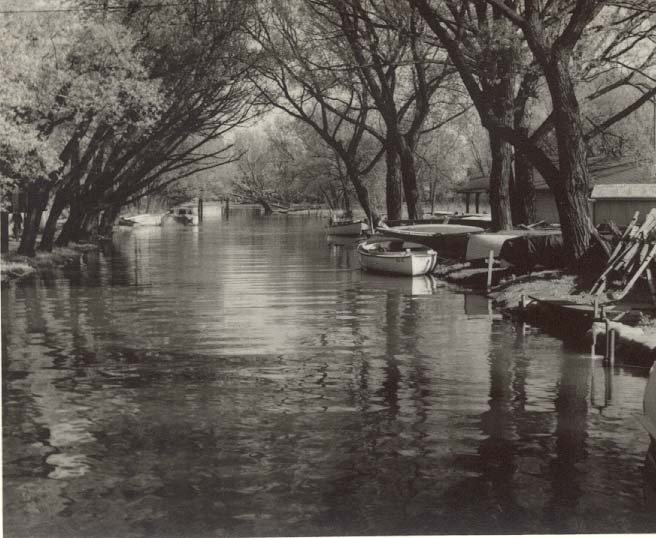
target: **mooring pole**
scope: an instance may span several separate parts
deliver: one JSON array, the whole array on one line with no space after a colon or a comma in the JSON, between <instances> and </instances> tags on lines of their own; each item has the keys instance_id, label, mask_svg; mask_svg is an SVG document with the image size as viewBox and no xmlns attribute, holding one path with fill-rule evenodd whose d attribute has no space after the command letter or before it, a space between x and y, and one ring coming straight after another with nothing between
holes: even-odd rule
<instances>
[{"instance_id":1,"label":"mooring pole","mask_svg":"<svg viewBox=\"0 0 656 538\"><path fill-rule=\"evenodd\" d=\"M616 333L616 329L611 329L609 332L610 339L609 346L609 355L608 359L609 365L613 365L615 361L615 347Z\"/></svg>"},{"instance_id":2,"label":"mooring pole","mask_svg":"<svg viewBox=\"0 0 656 538\"><path fill-rule=\"evenodd\" d=\"M605 344L604 365L609 365L614 362L615 344L615 339L616 329L611 328L609 320L605 318Z\"/></svg>"},{"instance_id":3,"label":"mooring pole","mask_svg":"<svg viewBox=\"0 0 656 538\"><path fill-rule=\"evenodd\" d=\"M494 262L494 251L490 249L488 259L487 282L487 291L489 292L492 286L492 270Z\"/></svg>"},{"instance_id":4,"label":"mooring pole","mask_svg":"<svg viewBox=\"0 0 656 538\"><path fill-rule=\"evenodd\" d=\"M9 214L5 211L0 211L0 253L7 253L9 250Z\"/></svg>"}]
</instances>

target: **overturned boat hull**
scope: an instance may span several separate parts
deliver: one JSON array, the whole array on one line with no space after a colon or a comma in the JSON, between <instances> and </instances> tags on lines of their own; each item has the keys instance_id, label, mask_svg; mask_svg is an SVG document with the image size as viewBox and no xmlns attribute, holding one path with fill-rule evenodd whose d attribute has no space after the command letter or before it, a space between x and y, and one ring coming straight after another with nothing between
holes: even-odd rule
<instances>
[{"instance_id":1,"label":"overturned boat hull","mask_svg":"<svg viewBox=\"0 0 656 538\"><path fill-rule=\"evenodd\" d=\"M384 235L417 243L425 246L436 251L439 256L445 258L460 259L464 259L466 254L469 237L473 234L482 233L484 230L478 227L447 224L416 224L418 225L402 226L390 228L384 230Z\"/></svg>"}]
</instances>

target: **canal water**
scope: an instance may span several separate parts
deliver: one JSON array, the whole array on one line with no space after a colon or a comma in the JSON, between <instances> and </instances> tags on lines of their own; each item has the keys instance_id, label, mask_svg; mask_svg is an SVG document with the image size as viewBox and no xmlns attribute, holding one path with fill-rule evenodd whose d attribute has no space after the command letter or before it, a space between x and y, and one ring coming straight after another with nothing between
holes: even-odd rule
<instances>
[{"instance_id":1,"label":"canal water","mask_svg":"<svg viewBox=\"0 0 656 538\"><path fill-rule=\"evenodd\" d=\"M4 489L4 535L22 537L162 537L605 532L656 532L655 495L644 474L648 438L637 422L647 371L623 366L610 369L541 332L499 319L485 301L426 277L410 280L362 274L353 246L326 238L323 220L313 216L262 216L256 211L236 210L207 220L199 227L138 228L116 232L113 243L76 266L2 289L2 366Z\"/></svg>"}]
</instances>

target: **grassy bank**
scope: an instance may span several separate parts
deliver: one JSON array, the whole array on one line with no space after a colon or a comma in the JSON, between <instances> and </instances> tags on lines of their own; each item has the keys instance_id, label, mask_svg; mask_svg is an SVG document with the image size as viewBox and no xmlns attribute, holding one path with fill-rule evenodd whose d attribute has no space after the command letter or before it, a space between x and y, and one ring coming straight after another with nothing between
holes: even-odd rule
<instances>
[{"instance_id":1,"label":"grassy bank","mask_svg":"<svg viewBox=\"0 0 656 538\"><path fill-rule=\"evenodd\" d=\"M66 247L56 248L51 252L37 252L36 256L32 258L16 254L15 248L18 246L10 244L10 252L2 255L0 259L0 279L3 284L20 279L35 275L42 271L51 270L58 267L62 267L79 262L81 256L86 252L98 249L96 245L87 243L77 243Z\"/></svg>"}]
</instances>

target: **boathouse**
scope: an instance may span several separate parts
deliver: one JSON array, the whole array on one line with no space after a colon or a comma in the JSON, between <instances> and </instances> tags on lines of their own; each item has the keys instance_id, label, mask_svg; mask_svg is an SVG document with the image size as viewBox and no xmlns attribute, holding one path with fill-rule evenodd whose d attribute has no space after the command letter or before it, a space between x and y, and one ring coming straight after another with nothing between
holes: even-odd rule
<instances>
[{"instance_id":1,"label":"boathouse","mask_svg":"<svg viewBox=\"0 0 656 538\"><path fill-rule=\"evenodd\" d=\"M607 220L612 220L619 225L627 225L637 210L644 217L652 208L656 208L656 178L654 174L654 166L650 163L639 162L632 158L619 161L593 160L589 163L592 183L590 196L591 212L595 226ZM551 223L559 223L559 218L554 197L544 179L538 172L534 170L534 181L536 205L536 218ZM481 203L489 203L489 177L480 175L470 178L457 192L464 196L465 211L478 213Z\"/></svg>"}]
</instances>

